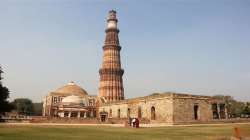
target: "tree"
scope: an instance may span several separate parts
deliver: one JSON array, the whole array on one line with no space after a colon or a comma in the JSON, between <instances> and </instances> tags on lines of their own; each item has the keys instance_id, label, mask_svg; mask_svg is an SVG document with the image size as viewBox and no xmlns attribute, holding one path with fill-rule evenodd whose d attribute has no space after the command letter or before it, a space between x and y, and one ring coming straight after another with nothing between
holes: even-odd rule
<instances>
[{"instance_id":1,"label":"tree","mask_svg":"<svg viewBox=\"0 0 250 140\"><path fill-rule=\"evenodd\" d=\"M242 113L245 114L250 115L250 102L247 102L245 105L245 106Z\"/></svg>"},{"instance_id":2,"label":"tree","mask_svg":"<svg viewBox=\"0 0 250 140\"><path fill-rule=\"evenodd\" d=\"M17 111L18 114L27 115L32 115L34 111L34 109L33 104L31 100L26 98L17 98L19 99L15 99L12 103L14 107L15 111Z\"/></svg>"},{"instance_id":3,"label":"tree","mask_svg":"<svg viewBox=\"0 0 250 140\"><path fill-rule=\"evenodd\" d=\"M7 87L3 86L1 80L3 79L2 76L3 71L2 70L0 66L0 116L5 112L7 112L11 110L12 108L10 104L7 99L9 98L9 91Z\"/></svg>"},{"instance_id":4,"label":"tree","mask_svg":"<svg viewBox=\"0 0 250 140\"><path fill-rule=\"evenodd\" d=\"M151 96L160 95L160 93L153 93L148 96Z\"/></svg>"}]
</instances>

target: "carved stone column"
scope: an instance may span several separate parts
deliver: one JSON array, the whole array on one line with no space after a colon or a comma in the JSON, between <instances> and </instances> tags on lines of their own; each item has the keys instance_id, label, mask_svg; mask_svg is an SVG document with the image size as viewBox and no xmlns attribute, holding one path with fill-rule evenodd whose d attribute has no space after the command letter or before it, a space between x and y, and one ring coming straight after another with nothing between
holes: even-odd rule
<instances>
[{"instance_id":1,"label":"carved stone column","mask_svg":"<svg viewBox=\"0 0 250 140\"><path fill-rule=\"evenodd\" d=\"M222 118L220 116L220 104L217 103L217 107L218 119Z\"/></svg>"},{"instance_id":2,"label":"carved stone column","mask_svg":"<svg viewBox=\"0 0 250 140\"><path fill-rule=\"evenodd\" d=\"M68 118L72 117L71 116L71 110L68 115Z\"/></svg>"},{"instance_id":3,"label":"carved stone column","mask_svg":"<svg viewBox=\"0 0 250 140\"><path fill-rule=\"evenodd\" d=\"M77 118L80 118L80 113L82 112L78 111Z\"/></svg>"},{"instance_id":4,"label":"carved stone column","mask_svg":"<svg viewBox=\"0 0 250 140\"><path fill-rule=\"evenodd\" d=\"M84 112L84 118L87 118L87 112Z\"/></svg>"}]
</instances>

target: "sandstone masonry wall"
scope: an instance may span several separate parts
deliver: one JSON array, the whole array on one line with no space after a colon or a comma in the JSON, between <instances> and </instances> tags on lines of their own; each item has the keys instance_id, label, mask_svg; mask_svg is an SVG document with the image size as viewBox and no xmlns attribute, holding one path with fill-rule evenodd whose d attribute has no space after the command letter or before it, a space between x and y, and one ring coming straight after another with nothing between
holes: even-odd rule
<instances>
[{"instance_id":1,"label":"sandstone masonry wall","mask_svg":"<svg viewBox=\"0 0 250 140\"><path fill-rule=\"evenodd\" d=\"M174 98L173 103L174 108L173 111L173 121L174 123L178 123L199 122L207 122L212 120L212 113L211 104L209 103L209 99L196 98L182 97L184 98ZM194 107L195 105L198 106L197 115L197 119L195 119L195 112Z\"/></svg>"},{"instance_id":2,"label":"sandstone masonry wall","mask_svg":"<svg viewBox=\"0 0 250 140\"><path fill-rule=\"evenodd\" d=\"M142 97L131 99L121 101L112 103L105 104L100 106L100 110L108 113L108 118L119 119L125 119L129 116L133 118L134 117L148 120L152 123L167 123L171 124L186 123L193 123L206 122L213 121L213 117L212 108L211 102L212 98L208 96L203 96L183 94L174 94L169 93L165 94L161 94ZM152 117L152 106L155 112L154 117ZM195 105L197 107L197 111L195 111ZM140 115L139 110L142 110ZM195 112L197 117L195 119ZM120 118L119 115L119 111L120 109Z\"/></svg>"}]
</instances>

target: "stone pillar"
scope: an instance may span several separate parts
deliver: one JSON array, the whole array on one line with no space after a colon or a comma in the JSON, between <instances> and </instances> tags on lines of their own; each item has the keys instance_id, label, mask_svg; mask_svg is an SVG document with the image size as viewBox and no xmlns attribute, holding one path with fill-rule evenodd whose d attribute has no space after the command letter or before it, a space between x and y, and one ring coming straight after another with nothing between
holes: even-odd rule
<instances>
[{"instance_id":1,"label":"stone pillar","mask_svg":"<svg viewBox=\"0 0 250 140\"><path fill-rule=\"evenodd\" d=\"M93 110L91 110L90 115L90 117L94 117Z\"/></svg>"},{"instance_id":2,"label":"stone pillar","mask_svg":"<svg viewBox=\"0 0 250 140\"><path fill-rule=\"evenodd\" d=\"M220 104L217 103L217 107L218 119L222 118L220 116Z\"/></svg>"},{"instance_id":3,"label":"stone pillar","mask_svg":"<svg viewBox=\"0 0 250 140\"><path fill-rule=\"evenodd\" d=\"M228 112L226 104L225 107L225 118L228 119L229 117L228 116Z\"/></svg>"},{"instance_id":4,"label":"stone pillar","mask_svg":"<svg viewBox=\"0 0 250 140\"><path fill-rule=\"evenodd\" d=\"M63 111L61 117L64 117L64 113Z\"/></svg>"},{"instance_id":5,"label":"stone pillar","mask_svg":"<svg viewBox=\"0 0 250 140\"><path fill-rule=\"evenodd\" d=\"M71 112L69 112L68 117L69 119L71 116Z\"/></svg>"},{"instance_id":6,"label":"stone pillar","mask_svg":"<svg viewBox=\"0 0 250 140\"><path fill-rule=\"evenodd\" d=\"M84 118L88 117L87 116L86 112L84 112Z\"/></svg>"},{"instance_id":7,"label":"stone pillar","mask_svg":"<svg viewBox=\"0 0 250 140\"><path fill-rule=\"evenodd\" d=\"M82 112L78 111L77 117L80 118L80 113Z\"/></svg>"}]
</instances>

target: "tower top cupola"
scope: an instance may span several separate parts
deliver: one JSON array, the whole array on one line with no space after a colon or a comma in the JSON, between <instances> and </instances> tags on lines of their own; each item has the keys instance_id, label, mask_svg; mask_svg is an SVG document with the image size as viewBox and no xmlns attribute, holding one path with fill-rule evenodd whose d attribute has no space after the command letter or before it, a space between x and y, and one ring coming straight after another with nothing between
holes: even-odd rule
<instances>
[{"instance_id":1,"label":"tower top cupola","mask_svg":"<svg viewBox=\"0 0 250 140\"><path fill-rule=\"evenodd\" d=\"M110 10L107 18L107 29L117 29L117 23L118 21L116 17L116 11L114 10Z\"/></svg>"}]
</instances>

